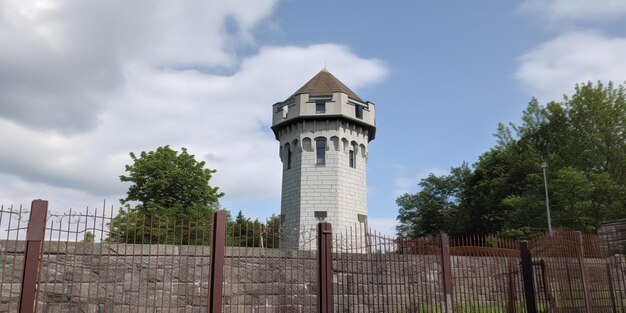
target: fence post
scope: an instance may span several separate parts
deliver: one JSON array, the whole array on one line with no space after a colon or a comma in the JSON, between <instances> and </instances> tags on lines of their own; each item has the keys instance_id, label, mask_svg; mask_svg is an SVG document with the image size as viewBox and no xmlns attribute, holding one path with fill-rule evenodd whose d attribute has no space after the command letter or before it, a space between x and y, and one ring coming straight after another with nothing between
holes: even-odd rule
<instances>
[{"instance_id":1,"label":"fence post","mask_svg":"<svg viewBox=\"0 0 626 313\"><path fill-rule=\"evenodd\" d=\"M535 293L534 282L534 278L532 264L532 257L530 252L529 245L528 241L525 240L520 242L520 253L523 279L525 299L526 304L528 313L537 313Z\"/></svg>"},{"instance_id":2,"label":"fence post","mask_svg":"<svg viewBox=\"0 0 626 313\"><path fill-rule=\"evenodd\" d=\"M318 255L318 295L319 313L332 313L333 311L332 272L332 224L325 222L318 223L317 243Z\"/></svg>"},{"instance_id":3,"label":"fence post","mask_svg":"<svg viewBox=\"0 0 626 313\"><path fill-rule=\"evenodd\" d=\"M516 305L515 301L516 293L516 283L515 276L517 272L517 266L515 258L510 257L508 266L509 270L508 273L508 282L507 305L507 313L516 313Z\"/></svg>"},{"instance_id":4,"label":"fence post","mask_svg":"<svg viewBox=\"0 0 626 313\"><path fill-rule=\"evenodd\" d=\"M40 259L42 252L48 206L48 200L32 200L30 216L27 229L24 262L20 300L19 313L34 313L35 305L37 290L37 285L41 268Z\"/></svg>"},{"instance_id":5,"label":"fence post","mask_svg":"<svg viewBox=\"0 0 626 313\"><path fill-rule=\"evenodd\" d=\"M613 282L613 278L611 268L611 258L613 257L609 257L609 262L610 263L606 264L607 270L607 276L609 285L609 289L611 298L612 313L618 313L618 311L616 299L615 288Z\"/></svg>"},{"instance_id":6,"label":"fence post","mask_svg":"<svg viewBox=\"0 0 626 313\"><path fill-rule=\"evenodd\" d=\"M212 237L211 248L211 261L208 311L210 313L222 313L222 308L223 280L224 279L225 247L226 226L227 222L227 215L226 211L217 211L213 213L213 221L211 239Z\"/></svg>"},{"instance_id":7,"label":"fence post","mask_svg":"<svg viewBox=\"0 0 626 313\"><path fill-rule=\"evenodd\" d=\"M587 313L591 313L591 303L589 293L588 279L586 273L584 262L584 243L582 234L580 231L576 231L576 236L579 246L577 250L578 254L578 261L581 273L581 277L584 296L585 312Z\"/></svg>"},{"instance_id":8,"label":"fence post","mask_svg":"<svg viewBox=\"0 0 626 313\"><path fill-rule=\"evenodd\" d=\"M441 259L443 287L443 302L444 300L443 307L444 313L452 313L452 287L451 264L449 248L449 238L447 234L443 233L438 237L440 237Z\"/></svg>"}]
</instances>

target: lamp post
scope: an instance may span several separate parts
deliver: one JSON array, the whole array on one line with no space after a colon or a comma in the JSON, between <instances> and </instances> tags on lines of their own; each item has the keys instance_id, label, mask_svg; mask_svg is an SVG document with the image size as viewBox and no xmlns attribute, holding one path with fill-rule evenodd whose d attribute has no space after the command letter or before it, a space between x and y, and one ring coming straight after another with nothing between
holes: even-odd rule
<instances>
[{"instance_id":1,"label":"lamp post","mask_svg":"<svg viewBox=\"0 0 626 313\"><path fill-rule=\"evenodd\" d=\"M548 189L546 171L547 166L548 168L547 162L542 162L541 165L543 172L544 183L545 193L545 202L547 214L548 232L548 233L551 238L552 234L551 216L550 212L549 201Z\"/></svg>"}]
</instances>

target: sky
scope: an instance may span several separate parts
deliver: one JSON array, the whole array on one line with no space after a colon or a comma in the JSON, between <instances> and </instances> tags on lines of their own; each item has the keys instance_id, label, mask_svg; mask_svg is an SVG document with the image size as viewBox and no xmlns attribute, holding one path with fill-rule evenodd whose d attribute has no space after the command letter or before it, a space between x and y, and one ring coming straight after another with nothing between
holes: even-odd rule
<instances>
[{"instance_id":1,"label":"sky","mask_svg":"<svg viewBox=\"0 0 626 313\"><path fill-rule=\"evenodd\" d=\"M431 173L440 175L463 162L472 164L495 144L494 134L499 123L517 122L532 96L544 103L572 93L576 83L601 80L624 83L626 76L626 0L419 1L347 1L243 0L239 1L193 0L82 1L78 0L0 1L0 205L28 206L33 198L48 199L52 212L117 205L129 186L119 181L132 152L150 151L167 144L178 151L182 146L217 172L210 183L225 193L220 205L231 211L262 220L280 212L281 166L278 154L279 146L270 129L272 104L285 99L324 67L366 100L376 104L377 137L370 143L367 170L369 223L374 229L393 235L398 208L394 200L399 194L418 192L418 181Z\"/></svg>"}]
</instances>

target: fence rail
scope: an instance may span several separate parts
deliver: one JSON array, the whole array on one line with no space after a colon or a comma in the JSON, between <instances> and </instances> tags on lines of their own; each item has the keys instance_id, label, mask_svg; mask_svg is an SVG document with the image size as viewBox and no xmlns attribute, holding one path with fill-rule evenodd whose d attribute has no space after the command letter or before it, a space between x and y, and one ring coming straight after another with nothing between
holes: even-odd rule
<instances>
[{"instance_id":1,"label":"fence rail","mask_svg":"<svg viewBox=\"0 0 626 313\"><path fill-rule=\"evenodd\" d=\"M276 223L228 222L226 212L218 212L196 220L168 219L133 212L114 212L113 208L72 211L63 214L47 213L47 201L36 200L30 208L0 206L0 312L315 312L484 313L597 313L626 313L626 262L622 247L608 234L598 236L571 231L557 231L552 236L540 235L522 243L493 236L476 235L461 237L438 236L413 239L389 237L358 225L348 229L332 229L330 224L322 223L314 230L283 233Z\"/></svg>"}]
</instances>

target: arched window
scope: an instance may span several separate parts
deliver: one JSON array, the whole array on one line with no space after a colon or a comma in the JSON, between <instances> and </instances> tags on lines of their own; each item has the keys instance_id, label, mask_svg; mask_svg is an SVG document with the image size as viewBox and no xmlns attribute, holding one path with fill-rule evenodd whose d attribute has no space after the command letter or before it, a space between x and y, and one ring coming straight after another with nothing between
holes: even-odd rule
<instances>
[{"instance_id":1,"label":"arched window","mask_svg":"<svg viewBox=\"0 0 626 313\"><path fill-rule=\"evenodd\" d=\"M340 149L339 142L339 138L336 136L334 136L330 138L332 150L333 148L335 151L339 151Z\"/></svg>"},{"instance_id":2,"label":"arched window","mask_svg":"<svg viewBox=\"0 0 626 313\"><path fill-rule=\"evenodd\" d=\"M343 153L347 153L349 149L349 141L345 138L343 138L341 139L342 143L342 149Z\"/></svg>"},{"instance_id":3,"label":"arched window","mask_svg":"<svg viewBox=\"0 0 626 313\"><path fill-rule=\"evenodd\" d=\"M361 155L363 158L367 158L367 153L365 145L361 144L359 146L360 153L361 151Z\"/></svg>"},{"instance_id":4,"label":"arched window","mask_svg":"<svg viewBox=\"0 0 626 313\"><path fill-rule=\"evenodd\" d=\"M316 164L320 165L324 165L325 163L326 140L325 138L317 138L316 141Z\"/></svg>"},{"instance_id":5,"label":"arched window","mask_svg":"<svg viewBox=\"0 0 626 313\"><path fill-rule=\"evenodd\" d=\"M311 139L307 137L304 137L302 141L302 148L304 151L311 152L313 151L311 141Z\"/></svg>"},{"instance_id":6,"label":"arched window","mask_svg":"<svg viewBox=\"0 0 626 313\"><path fill-rule=\"evenodd\" d=\"M349 166L352 168L356 168L356 159L358 148L358 144L354 141L352 141L350 149L348 154L349 156Z\"/></svg>"}]
</instances>

